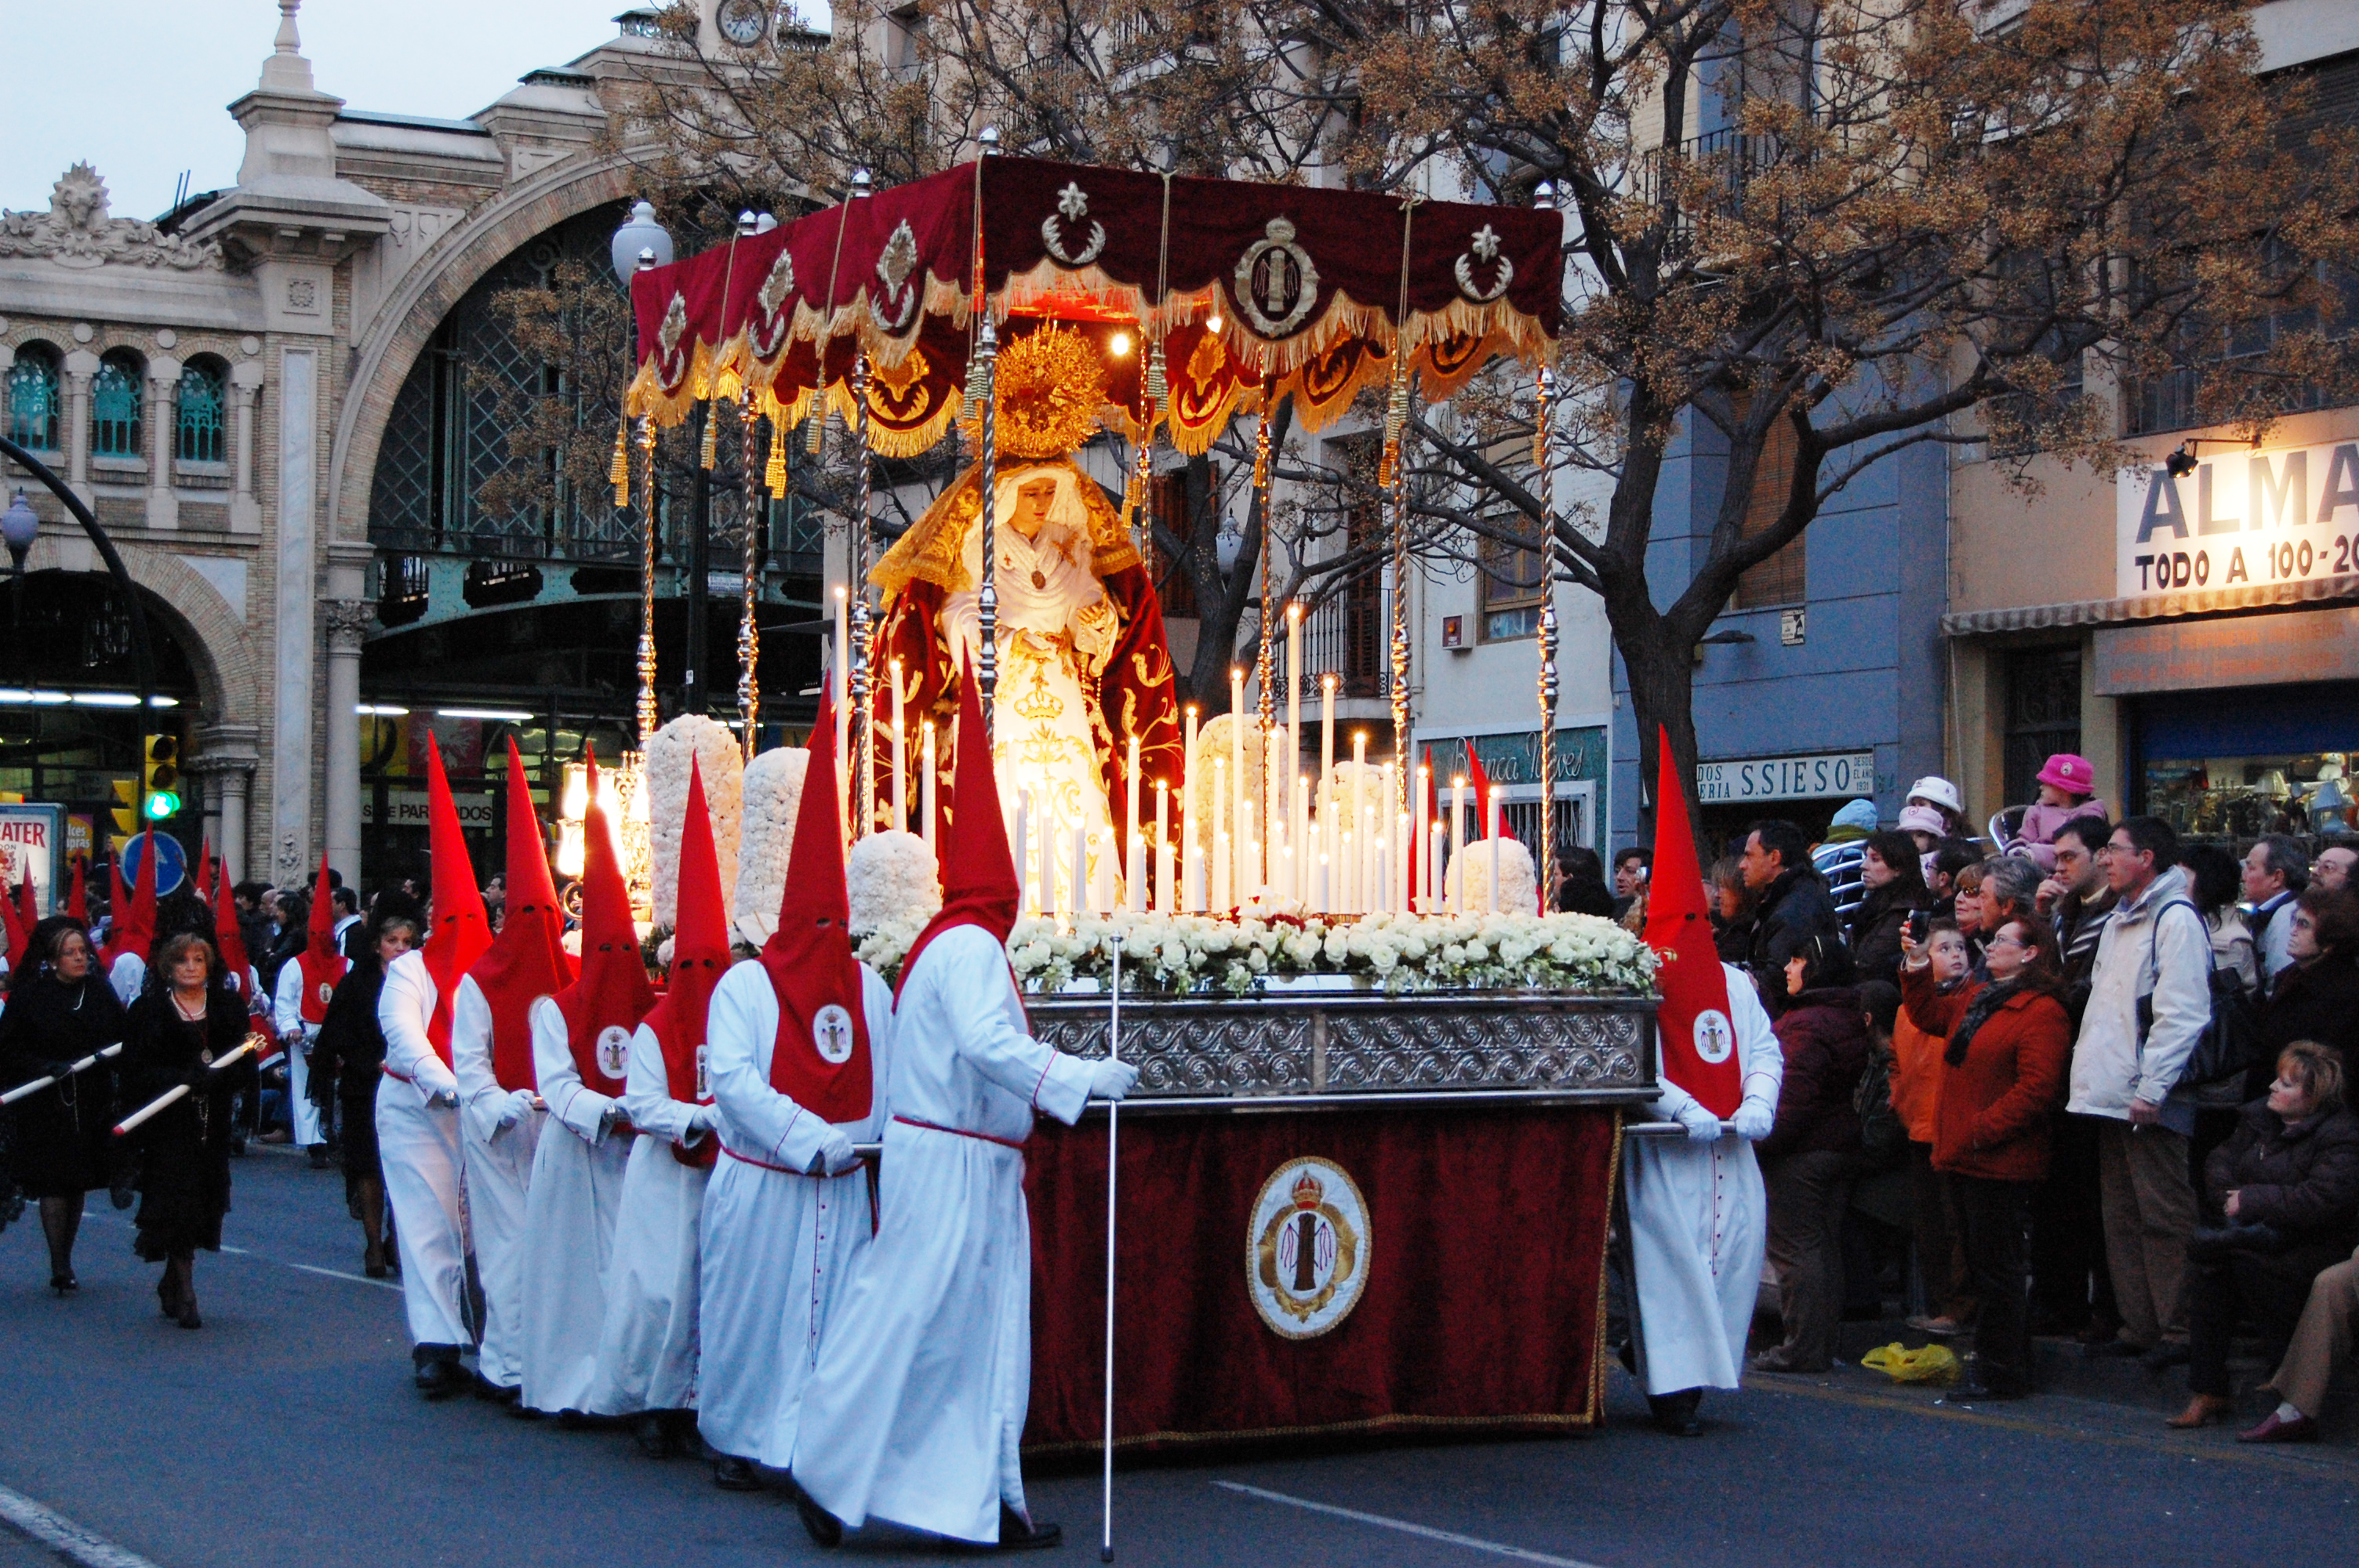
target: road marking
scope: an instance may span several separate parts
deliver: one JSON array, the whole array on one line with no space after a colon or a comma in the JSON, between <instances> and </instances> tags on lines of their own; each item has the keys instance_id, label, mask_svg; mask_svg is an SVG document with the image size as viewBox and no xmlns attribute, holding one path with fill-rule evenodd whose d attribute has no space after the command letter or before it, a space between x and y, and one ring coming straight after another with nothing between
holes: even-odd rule
<instances>
[{"instance_id":1,"label":"road marking","mask_svg":"<svg viewBox=\"0 0 2359 1568\"><path fill-rule=\"evenodd\" d=\"M0 1486L0 1517L40 1544L87 1568L157 1568L149 1560L114 1544L32 1499Z\"/></svg>"},{"instance_id":2,"label":"road marking","mask_svg":"<svg viewBox=\"0 0 2359 1568\"><path fill-rule=\"evenodd\" d=\"M218 1249L222 1254L250 1258L258 1261L324 1277L398 1292L404 1287L387 1281L378 1281L340 1271L281 1260L239 1247L224 1245ZM92 1215L89 1217L114 1219L119 1217L108 1215Z\"/></svg>"},{"instance_id":3,"label":"road marking","mask_svg":"<svg viewBox=\"0 0 2359 1568\"><path fill-rule=\"evenodd\" d=\"M1266 1500L1518 1561L1549 1565L1553 1568L1598 1568L1594 1564L1380 1515L1325 1503L1229 1480L1214 1480L1215 1487Z\"/></svg>"}]
</instances>

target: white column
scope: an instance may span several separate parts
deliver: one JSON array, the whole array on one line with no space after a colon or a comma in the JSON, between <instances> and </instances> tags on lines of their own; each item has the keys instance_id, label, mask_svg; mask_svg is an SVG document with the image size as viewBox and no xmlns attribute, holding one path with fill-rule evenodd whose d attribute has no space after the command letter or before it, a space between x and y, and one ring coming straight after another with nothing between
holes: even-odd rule
<instances>
[{"instance_id":1,"label":"white column","mask_svg":"<svg viewBox=\"0 0 2359 1568\"><path fill-rule=\"evenodd\" d=\"M342 874L347 886L360 886L361 812L360 741L356 710L362 646L375 607L366 601L332 600L324 608L323 619L327 642L324 726L326 738L325 810L326 850L331 865Z\"/></svg>"},{"instance_id":2,"label":"white column","mask_svg":"<svg viewBox=\"0 0 2359 1568\"><path fill-rule=\"evenodd\" d=\"M258 407L263 374L260 362L247 359L233 368L225 392L232 417L234 482L229 514L232 532L259 532L259 505L255 488L255 453L259 422Z\"/></svg>"},{"instance_id":3,"label":"white column","mask_svg":"<svg viewBox=\"0 0 2359 1568\"><path fill-rule=\"evenodd\" d=\"M205 783L206 819L226 876L233 881L245 880L251 815L251 784L259 761L259 729L246 724L220 724L205 728L196 736L197 751L191 765L202 774Z\"/></svg>"},{"instance_id":4,"label":"white column","mask_svg":"<svg viewBox=\"0 0 2359 1568\"><path fill-rule=\"evenodd\" d=\"M247 847L252 771L243 768L231 768L217 775L222 801L220 838L217 846L225 875L233 883L247 879Z\"/></svg>"},{"instance_id":5,"label":"white column","mask_svg":"<svg viewBox=\"0 0 2359 1568\"><path fill-rule=\"evenodd\" d=\"M313 666L315 648L317 557L316 492L318 351L288 347L280 359L276 568L276 640L270 849L255 870L265 879L286 886L302 881L310 841L314 745Z\"/></svg>"},{"instance_id":6,"label":"white column","mask_svg":"<svg viewBox=\"0 0 2359 1568\"><path fill-rule=\"evenodd\" d=\"M177 499L172 487L172 467L177 442L177 385L180 366L178 361L159 355L150 362L147 384L147 416L151 481L146 504L146 522L149 528L172 529L177 528Z\"/></svg>"},{"instance_id":7,"label":"white column","mask_svg":"<svg viewBox=\"0 0 2359 1568\"><path fill-rule=\"evenodd\" d=\"M90 408L92 383L99 364L96 357L83 349L66 355L63 368L66 389L63 439L68 458L68 481L87 503L89 496L90 456Z\"/></svg>"}]
</instances>

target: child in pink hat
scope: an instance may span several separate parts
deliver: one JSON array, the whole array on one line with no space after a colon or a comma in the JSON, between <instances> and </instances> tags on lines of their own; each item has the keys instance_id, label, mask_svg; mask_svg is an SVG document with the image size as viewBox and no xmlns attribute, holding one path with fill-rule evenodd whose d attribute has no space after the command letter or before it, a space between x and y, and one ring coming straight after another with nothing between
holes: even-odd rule
<instances>
[{"instance_id":1,"label":"child in pink hat","mask_svg":"<svg viewBox=\"0 0 2359 1568\"><path fill-rule=\"evenodd\" d=\"M2040 787L2037 802L2026 807L2015 839L2006 846L2007 852L2027 856L2047 871L2054 871L2053 838L2065 821L2079 816L2093 816L2102 823L2110 821L2109 808L2094 796L2093 769L2086 758L2073 753L2050 754L2036 778Z\"/></svg>"}]
</instances>

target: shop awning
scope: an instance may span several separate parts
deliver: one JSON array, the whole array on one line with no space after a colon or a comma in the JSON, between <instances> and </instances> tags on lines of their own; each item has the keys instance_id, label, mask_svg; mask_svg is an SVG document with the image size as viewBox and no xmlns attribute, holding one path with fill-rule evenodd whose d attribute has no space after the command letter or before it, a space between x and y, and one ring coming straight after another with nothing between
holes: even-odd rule
<instances>
[{"instance_id":1,"label":"shop awning","mask_svg":"<svg viewBox=\"0 0 2359 1568\"><path fill-rule=\"evenodd\" d=\"M2301 605L2359 600L2359 574L2315 579L2214 589L2192 589L2159 595L2007 608L1943 615L1940 625L1945 636L1966 637L2041 630L2057 630L2150 620L2225 614Z\"/></svg>"}]
</instances>

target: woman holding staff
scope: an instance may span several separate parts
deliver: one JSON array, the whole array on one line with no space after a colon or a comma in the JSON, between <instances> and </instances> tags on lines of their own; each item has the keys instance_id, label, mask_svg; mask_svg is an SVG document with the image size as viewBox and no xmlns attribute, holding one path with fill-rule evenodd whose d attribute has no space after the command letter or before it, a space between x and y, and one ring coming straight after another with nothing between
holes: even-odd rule
<instances>
[{"instance_id":1,"label":"woman holding staff","mask_svg":"<svg viewBox=\"0 0 2359 1568\"><path fill-rule=\"evenodd\" d=\"M59 914L36 925L26 945L26 959L12 978L5 1011L0 1013L0 1086L13 1087L47 1076L57 1081L16 1103L13 1172L26 1196L38 1200L51 1265L51 1289L61 1296L78 1288L71 1259L88 1192L109 1186L109 1131L114 1120L113 1065L103 1061L72 1075L67 1069L124 1038L125 1011L96 968L86 930L73 917Z\"/></svg>"},{"instance_id":2,"label":"woman holding staff","mask_svg":"<svg viewBox=\"0 0 2359 1568\"><path fill-rule=\"evenodd\" d=\"M218 1072L212 1065L238 1050L247 1036L249 1013L244 998L223 983L220 962L212 943L191 931L166 940L129 1014L123 1073L126 1099L142 1105L180 1086L192 1091L147 1121L140 1133L143 1161L136 1250L141 1258L167 1265L157 1287L162 1313L188 1330L201 1327L192 1278L195 1250L219 1250L222 1217L230 1207L231 1101L255 1081L255 1065L249 1053Z\"/></svg>"}]
</instances>

